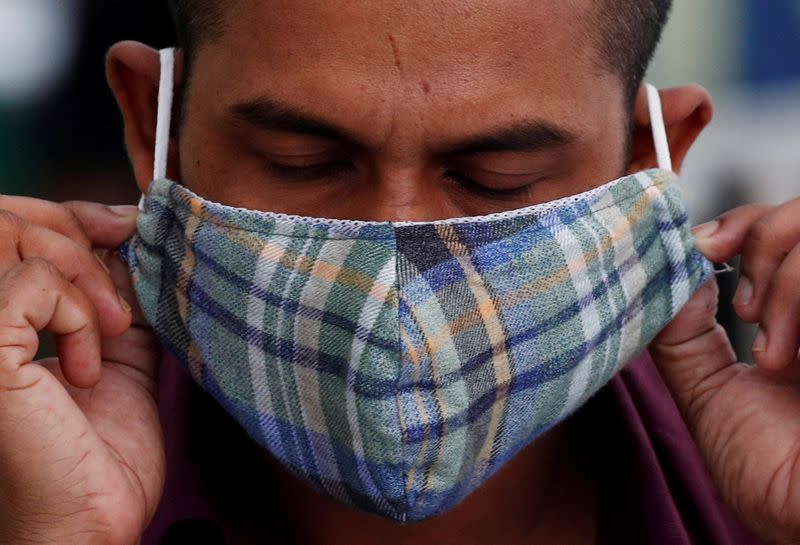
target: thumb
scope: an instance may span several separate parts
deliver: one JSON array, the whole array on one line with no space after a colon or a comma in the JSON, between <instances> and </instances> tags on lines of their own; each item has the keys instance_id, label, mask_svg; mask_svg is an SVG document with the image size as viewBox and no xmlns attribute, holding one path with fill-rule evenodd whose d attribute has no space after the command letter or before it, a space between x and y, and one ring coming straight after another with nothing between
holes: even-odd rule
<instances>
[{"instance_id":1,"label":"thumb","mask_svg":"<svg viewBox=\"0 0 800 545\"><path fill-rule=\"evenodd\" d=\"M719 372L735 363L737 359L726 332L716 321L719 290L715 277L711 279L699 289L672 322L654 339L649 348L651 356L677 404L686 417L690 426L695 423L707 394L713 393L724 380Z\"/></svg>"},{"instance_id":2,"label":"thumb","mask_svg":"<svg viewBox=\"0 0 800 545\"><path fill-rule=\"evenodd\" d=\"M93 247L106 248L115 248L134 234L136 227L136 222L139 212L137 206L107 206L97 203L73 201L64 203L65 208L72 212L83 228Z\"/></svg>"},{"instance_id":3,"label":"thumb","mask_svg":"<svg viewBox=\"0 0 800 545\"><path fill-rule=\"evenodd\" d=\"M746 238L752 226L768 213L771 209L769 205L751 204L732 209L715 220L696 227L692 230L698 250L710 260L715 263L721 263L727 261L740 254Z\"/></svg>"},{"instance_id":4,"label":"thumb","mask_svg":"<svg viewBox=\"0 0 800 545\"><path fill-rule=\"evenodd\" d=\"M719 291L716 279L712 278L699 289L672 322L654 339L649 348L651 356L679 406L690 419L698 413L694 409L702 400L703 394L713 392L719 381L719 371L735 363L737 358L726 333L716 320ZM747 205L731 210L713 221L695 228L693 232L697 249L713 262L720 263L727 261L740 254L751 227L770 211L770 207L765 205Z\"/></svg>"}]
</instances>

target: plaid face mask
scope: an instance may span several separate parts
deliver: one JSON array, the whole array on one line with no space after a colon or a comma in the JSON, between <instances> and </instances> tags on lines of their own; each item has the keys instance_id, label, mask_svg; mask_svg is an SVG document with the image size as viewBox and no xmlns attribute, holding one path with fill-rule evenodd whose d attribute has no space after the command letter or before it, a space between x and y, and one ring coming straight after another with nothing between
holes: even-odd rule
<instances>
[{"instance_id":1,"label":"plaid face mask","mask_svg":"<svg viewBox=\"0 0 800 545\"><path fill-rule=\"evenodd\" d=\"M144 200L138 233L124 249L141 307L165 347L179 359L200 385L285 467L319 491L359 509L398 521L418 521L444 513L472 492L518 452L577 409L653 339L712 273L711 265L695 250L680 192L669 169L656 169L625 177L579 195L507 213L426 223L366 222L308 218L233 208L205 200L182 186L157 175ZM158 174L163 174L166 148L161 131L160 144ZM166 53L164 73L172 70Z\"/></svg>"}]
</instances>

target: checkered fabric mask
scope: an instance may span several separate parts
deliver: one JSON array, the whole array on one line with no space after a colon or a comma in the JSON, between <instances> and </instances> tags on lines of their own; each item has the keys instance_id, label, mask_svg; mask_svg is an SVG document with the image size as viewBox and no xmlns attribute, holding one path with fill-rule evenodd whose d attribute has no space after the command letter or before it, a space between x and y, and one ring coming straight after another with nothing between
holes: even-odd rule
<instances>
[{"instance_id":1,"label":"checkered fabric mask","mask_svg":"<svg viewBox=\"0 0 800 545\"><path fill-rule=\"evenodd\" d=\"M662 168L625 177L588 192L546 204L488 216L421 223L341 221L253 211L209 202L164 177L171 97L172 55L164 52L156 176L146 196L137 234L125 249L141 307L163 343L195 378L252 436L290 470L319 491L352 506L397 521L419 521L450 510L532 441L575 411L654 338L712 273L711 265L695 250L682 200L671 170L657 92L650 87L651 109Z\"/></svg>"}]
</instances>

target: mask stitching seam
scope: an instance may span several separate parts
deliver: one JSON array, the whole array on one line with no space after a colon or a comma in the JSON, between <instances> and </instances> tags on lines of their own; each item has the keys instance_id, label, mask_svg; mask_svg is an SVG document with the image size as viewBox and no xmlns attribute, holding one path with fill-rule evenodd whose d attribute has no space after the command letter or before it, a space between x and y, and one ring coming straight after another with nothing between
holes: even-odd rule
<instances>
[{"instance_id":1,"label":"mask stitching seam","mask_svg":"<svg viewBox=\"0 0 800 545\"><path fill-rule=\"evenodd\" d=\"M402 481L403 507L401 513L401 519L403 522L407 521L410 507L407 485L408 475L409 471L406 463L407 439L408 430L405 425L405 419L401 416L403 411L400 394L400 384L404 363L404 354L401 333L401 314L400 287L401 271L400 273L401 262L399 248L399 240L395 232L393 236L395 247L395 299L397 306L397 323L398 363L397 373L394 384L394 394L397 411L398 422L400 430L400 462Z\"/></svg>"},{"instance_id":2,"label":"mask stitching seam","mask_svg":"<svg viewBox=\"0 0 800 545\"><path fill-rule=\"evenodd\" d=\"M305 234L288 234L271 232L264 229L250 229L235 225L228 221L217 218L201 217L201 220L213 224L218 228L244 232L253 232L265 235L285 238L316 239L349 241L356 240L372 241L376 242L381 241L390 242L396 238L394 234L385 237L357 236L327 236L313 233ZM602 207L593 209L591 213L598 213L608 209L625 203L635 198L642 192L652 188L662 190L670 183L665 180L659 180L649 186L638 191L631 195ZM415 236L416 240L434 240L438 238L435 234L422 233ZM493 240L493 236L482 236L472 239L478 242ZM184 202L177 202L178 208L191 211L191 206ZM512 219L520 220L523 216L513 218L494 220L489 223L498 223ZM541 221L554 211L551 211L536 220ZM391 223L387 223L386 227L396 229ZM540 228L547 228L541 224ZM456 227L460 224L454 223ZM459 225L470 225L467 223Z\"/></svg>"}]
</instances>

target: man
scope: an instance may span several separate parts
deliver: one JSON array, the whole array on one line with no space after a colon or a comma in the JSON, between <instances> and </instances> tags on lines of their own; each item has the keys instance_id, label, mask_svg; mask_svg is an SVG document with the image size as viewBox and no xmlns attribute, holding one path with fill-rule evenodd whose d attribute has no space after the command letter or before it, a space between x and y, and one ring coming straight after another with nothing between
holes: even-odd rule
<instances>
[{"instance_id":1,"label":"man","mask_svg":"<svg viewBox=\"0 0 800 545\"><path fill-rule=\"evenodd\" d=\"M116 259L95 260L93 249L115 249L135 232L136 209L3 197L0 297L0 542L12 544L137 544L161 504L147 538L152 543L463 543L759 543L727 510L703 469L703 461L735 515L768 542L791 543L800 538L800 496L797 492L800 416L796 366L800 332L800 200L777 207L746 206L694 230L699 249L717 264L741 254L743 277L735 303L741 318L762 325L754 350L758 367L737 365L726 334L715 322L716 283L708 281L649 348L664 384L645 353L576 414L537 439L455 508L422 523L403 525L368 515L327 498L305 486L248 439L195 386L167 352L157 389L160 351L139 310L126 268ZM168 177L208 200L253 210L353 220L427 221L512 210L576 194L657 164L642 78L670 9L667 1L360 2L223 0L174 0L182 50L177 69L179 116L169 141ZM160 65L158 53L139 43L117 43L108 56L108 76L124 117L126 141L138 185L146 193L153 175ZM711 116L711 102L703 89L685 86L660 93L675 171ZM59 359L32 366L38 330L47 328L58 337ZM167 464L156 402L158 393L166 428ZM682 425L664 383L687 421ZM690 445L687 427L703 458Z\"/></svg>"}]
</instances>

